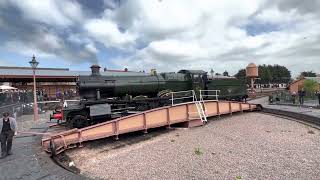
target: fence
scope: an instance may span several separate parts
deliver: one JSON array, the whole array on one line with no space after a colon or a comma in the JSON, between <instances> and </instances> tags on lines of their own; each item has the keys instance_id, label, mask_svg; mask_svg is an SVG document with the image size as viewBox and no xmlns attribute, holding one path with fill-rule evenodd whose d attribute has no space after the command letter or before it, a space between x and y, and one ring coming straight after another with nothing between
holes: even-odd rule
<instances>
[{"instance_id":1,"label":"fence","mask_svg":"<svg viewBox=\"0 0 320 180\"><path fill-rule=\"evenodd\" d=\"M200 100L203 101L205 99L211 99L217 101L218 101L220 90L200 90Z\"/></svg>"},{"instance_id":2,"label":"fence","mask_svg":"<svg viewBox=\"0 0 320 180\"><path fill-rule=\"evenodd\" d=\"M300 105L300 99L297 93L295 96L288 91L282 91L280 92L276 92L269 96L269 101L270 103L281 104ZM302 103L303 105L312 106L319 106L319 97L314 93L306 93L306 96L303 97L303 101Z\"/></svg>"},{"instance_id":3,"label":"fence","mask_svg":"<svg viewBox=\"0 0 320 180\"><path fill-rule=\"evenodd\" d=\"M4 106L13 104L22 103L29 103L33 101L33 93L31 92L2 92L4 93L0 93L0 106Z\"/></svg>"},{"instance_id":4,"label":"fence","mask_svg":"<svg viewBox=\"0 0 320 180\"><path fill-rule=\"evenodd\" d=\"M171 92L171 105L173 106L178 103L191 101L191 99L193 103L194 102L196 97L194 90L189 90L187 91L181 91L175 92Z\"/></svg>"},{"instance_id":5,"label":"fence","mask_svg":"<svg viewBox=\"0 0 320 180\"><path fill-rule=\"evenodd\" d=\"M14 116L18 117L25 114L33 114L33 100L34 102L33 96L33 92L28 91L18 91L14 92L6 92L0 93L0 117L4 112L8 112L13 116ZM38 109L39 113L43 113L48 110L52 110L61 105L62 100L50 101L43 101L44 99L39 96L37 97L38 101Z\"/></svg>"}]
</instances>

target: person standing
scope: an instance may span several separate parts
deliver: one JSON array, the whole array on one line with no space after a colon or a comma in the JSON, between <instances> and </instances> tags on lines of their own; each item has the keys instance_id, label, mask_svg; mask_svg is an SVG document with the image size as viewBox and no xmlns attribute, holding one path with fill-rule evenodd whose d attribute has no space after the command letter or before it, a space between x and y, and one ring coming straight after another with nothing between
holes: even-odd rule
<instances>
[{"instance_id":1,"label":"person standing","mask_svg":"<svg viewBox=\"0 0 320 180\"><path fill-rule=\"evenodd\" d=\"M300 105L303 105L304 104L304 100L305 92L303 88L302 89L298 91L299 101Z\"/></svg>"},{"instance_id":2,"label":"person standing","mask_svg":"<svg viewBox=\"0 0 320 180\"><path fill-rule=\"evenodd\" d=\"M294 105L295 103L296 97L296 93L295 90L292 94L292 101Z\"/></svg>"},{"instance_id":3,"label":"person standing","mask_svg":"<svg viewBox=\"0 0 320 180\"><path fill-rule=\"evenodd\" d=\"M320 106L320 91L316 91L315 95L317 96L318 100L318 106Z\"/></svg>"},{"instance_id":4,"label":"person standing","mask_svg":"<svg viewBox=\"0 0 320 180\"><path fill-rule=\"evenodd\" d=\"M7 112L5 113L3 113L3 117L1 121L0 119L0 128L1 132L0 136L1 148L1 158L3 158L7 156L12 154L12 150L11 152L12 146L13 136L16 135L17 129L17 124L15 119L11 117L9 117L9 113Z\"/></svg>"}]
</instances>

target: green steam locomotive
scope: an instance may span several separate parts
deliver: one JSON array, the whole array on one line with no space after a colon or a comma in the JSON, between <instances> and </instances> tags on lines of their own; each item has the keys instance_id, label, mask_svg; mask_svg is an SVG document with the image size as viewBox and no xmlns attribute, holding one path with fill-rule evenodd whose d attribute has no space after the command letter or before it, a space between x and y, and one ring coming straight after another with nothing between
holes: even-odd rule
<instances>
[{"instance_id":1,"label":"green steam locomotive","mask_svg":"<svg viewBox=\"0 0 320 180\"><path fill-rule=\"evenodd\" d=\"M219 99L234 100L240 101L247 98L247 87L245 81L227 77L219 78L210 78L205 71L199 70L181 70L176 73L162 73L158 74L154 71L150 74L134 72L110 72L102 74L98 65L93 65L91 68L91 76L78 76L77 87L82 100L75 105L65 107L63 110L63 119L72 127L80 128L107 120L109 120L137 112L171 104L169 93L171 92L193 90L198 93L201 90L220 90Z\"/></svg>"}]
</instances>

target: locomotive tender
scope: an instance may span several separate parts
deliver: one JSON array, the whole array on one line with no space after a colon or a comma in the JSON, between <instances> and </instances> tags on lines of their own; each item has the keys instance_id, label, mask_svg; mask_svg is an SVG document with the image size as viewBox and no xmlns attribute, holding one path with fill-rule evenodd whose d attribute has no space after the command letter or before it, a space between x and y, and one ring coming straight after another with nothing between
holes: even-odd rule
<instances>
[{"instance_id":1,"label":"locomotive tender","mask_svg":"<svg viewBox=\"0 0 320 180\"><path fill-rule=\"evenodd\" d=\"M241 100L247 97L246 84L243 80L233 79L208 79L207 72L200 70L181 70L177 73L162 73L158 74L154 72L150 74L134 72L117 72L105 75L101 75L99 66L94 64L91 68L92 74L88 76L78 76L77 86L81 100L79 104L71 106L65 107L63 111L63 119L72 127L81 128L100 121L101 120L112 119L126 115L131 112L145 110L170 104L168 93L169 92L192 90L198 91L201 90L220 90L219 98L231 100Z\"/></svg>"}]
</instances>

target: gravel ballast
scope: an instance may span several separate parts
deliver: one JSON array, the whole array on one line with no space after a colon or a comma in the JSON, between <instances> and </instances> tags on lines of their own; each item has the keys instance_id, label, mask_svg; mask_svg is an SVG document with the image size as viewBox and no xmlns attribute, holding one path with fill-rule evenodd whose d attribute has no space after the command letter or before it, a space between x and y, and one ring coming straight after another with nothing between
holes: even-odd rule
<instances>
[{"instance_id":1,"label":"gravel ballast","mask_svg":"<svg viewBox=\"0 0 320 180\"><path fill-rule=\"evenodd\" d=\"M289 120L258 113L244 113L210 120L205 126L188 129L164 130L158 130L145 135L138 133L123 137L118 141L108 139L87 143L84 148L67 151L67 155L73 160L77 168L81 169L81 174L91 178L106 179L251 179L320 179L320 131L306 125Z\"/></svg>"}]
</instances>

